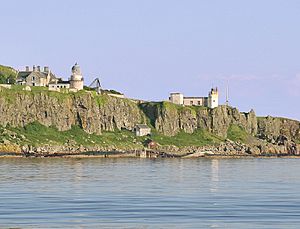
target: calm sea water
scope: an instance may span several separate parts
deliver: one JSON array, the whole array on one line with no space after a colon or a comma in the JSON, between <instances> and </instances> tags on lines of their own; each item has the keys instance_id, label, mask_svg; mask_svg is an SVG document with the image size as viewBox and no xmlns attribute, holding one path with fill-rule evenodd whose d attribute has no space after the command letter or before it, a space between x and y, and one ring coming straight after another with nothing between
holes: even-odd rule
<instances>
[{"instance_id":1,"label":"calm sea water","mask_svg":"<svg viewBox=\"0 0 300 229\"><path fill-rule=\"evenodd\" d=\"M153 160L147 159L58 159L0 159L0 228L18 227L23 228L173 228L300 228L300 160L296 159L160 159Z\"/></svg>"}]
</instances>

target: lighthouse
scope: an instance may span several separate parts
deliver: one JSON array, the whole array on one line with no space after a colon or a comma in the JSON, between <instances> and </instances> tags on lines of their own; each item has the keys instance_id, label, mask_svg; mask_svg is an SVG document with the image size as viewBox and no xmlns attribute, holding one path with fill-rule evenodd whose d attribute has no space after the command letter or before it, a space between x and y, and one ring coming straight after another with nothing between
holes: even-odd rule
<instances>
[{"instance_id":1,"label":"lighthouse","mask_svg":"<svg viewBox=\"0 0 300 229\"><path fill-rule=\"evenodd\" d=\"M70 88L78 90L82 90L83 88L83 80L84 80L81 72L80 67L76 62L75 64L72 68L71 71L72 69L72 74L70 78Z\"/></svg>"}]
</instances>

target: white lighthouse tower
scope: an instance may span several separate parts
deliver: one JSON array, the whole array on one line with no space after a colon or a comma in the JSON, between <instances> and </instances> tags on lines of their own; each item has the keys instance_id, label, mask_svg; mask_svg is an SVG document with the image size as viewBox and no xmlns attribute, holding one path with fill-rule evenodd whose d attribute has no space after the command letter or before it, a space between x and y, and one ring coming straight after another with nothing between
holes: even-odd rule
<instances>
[{"instance_id":1,"label":"white lighthouse tower","mask_svg":"<svg viewBox=\"0 0 300 229\"><path fill-rule=\"evenodd\" d=\"M208 106L209 108L213 108L218 107L218 88L212 88L210 92L209 91L208 100Z\"/></svg>"},{"instance_id":2,"label":"white lighthouse tower","mask_svg":"<svg viewBox=\"0 0 300 229\"><path fill-rule=\"evenodd\" d=\"M72 68L72 74L70 80L70 88L78 90L82 90L83 88L83 80L84 80L81 72L80 67L76 62L75 64Z\"/></svg>"}]
</instances>

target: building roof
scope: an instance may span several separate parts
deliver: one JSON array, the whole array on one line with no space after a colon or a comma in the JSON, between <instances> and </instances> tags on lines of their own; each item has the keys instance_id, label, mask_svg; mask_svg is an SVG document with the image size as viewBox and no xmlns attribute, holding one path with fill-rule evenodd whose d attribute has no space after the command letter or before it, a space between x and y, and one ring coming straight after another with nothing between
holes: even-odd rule
<instances>
[{"instance_id":1,"label":"building roof","mask_svg":"<svg viewBox=\"0 0 300 229\"><path fill-rule=\"evenodd\" d=\"M21 71L19 72L18 73L17 78L25 79L26 78L31 75L36 76L42 78L46 78L47 76L47 74L43 72L33 71L28 72L26 71Z\"/></svg>"},{"instance_id":2,"label":"building roof","mask_svg":"<svg viewBox=\"0 0 300 229\"><path fill-rule=\"evenodd\" d=\"M50 85L61 85L70 84L70 82L68 81L59 81L55 82L53 81L48 84Z\"/></svg>"},{"instance_id":3,"label":"building roof","mask_svg":"<svg viewBox=\"0 0 300 229\"><path fill-rule=\"evenodd\" d=\"M72 73L74 74L81 75L80 65L79 67L78 63L74 63L76 64L72 67Z\"/></svg>"},{"instance_id":4,"label":"building roof","mask_svg":"<svg viewBox=\"0 0 300 229\"><path fill-rule=\"evenodd\" d=\"M17 75L17 78L22 79L24 79L31 74L31 70L30 72L24 71L19 71Z\"/></svg>"},{"instance_id":5,"label":"building roof","mask_svg":"<svg viewBox=\"0 0 300 229\"><path fill-rule=\"evenodd\" d=\"M182 95L182 93L178 92L173 92L169 94L173 95Z\"/></svg>"},{"instance_id":6,"label":"building roof","mask_svg":"<svg viewBox=\"0 0 300 229\"><path fill-rule=\"evenodd\" d=\"M34 71L19 71L17 75L17 80L24 80L29 76L31 75L34 76L41 78L47 78L48 75L50 75L50 81L56 80L57 78L52 72L48 72Z\"/></svg>"},{"instance_id":7,"label":"building roof","mask_svg":"<svg viewBox=\"0 0 300 229\"><path fill-rule=\"evenodd\" d=\"M209 97L184 97L184 99L207 99Z\"/></svg>"},{"instance_id":8,"label":"building roof","mask_svg":"<svg viewBox=\"0 0 300 229\"><path fill-rule=\"evenodd\" d=\"M137 123L136 128L141 129L150 129L150 127L149 127L145 124L138 124Z\"/></svg>"},{"instance_id":9,"label":"building roof","mask_svg":"<svg viewBox=\"0 0 300 229\"><path fill-rule=\"evenodd\" d=\"M59 79L57 82L57 83L62 84L68 84L71 82L69 80L65 80Z\"/></svg>"}]
</instances>

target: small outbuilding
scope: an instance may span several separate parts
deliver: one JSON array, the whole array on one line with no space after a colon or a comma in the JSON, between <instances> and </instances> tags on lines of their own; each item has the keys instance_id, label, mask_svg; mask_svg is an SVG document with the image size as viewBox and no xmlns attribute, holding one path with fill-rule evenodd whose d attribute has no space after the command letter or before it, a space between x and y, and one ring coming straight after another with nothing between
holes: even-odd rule
<instances>
[{"instance_id":1,"label":"small outbuilding","mask_svg":"<svg viewBox=\"0 0 300 229\"><path fill-rule=\"evenodd\" d=\"M134 129L136 136L146 136L151 134L151 128L149 127L145 124L137 124Z\"/></svg>"}]
</instances>

